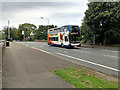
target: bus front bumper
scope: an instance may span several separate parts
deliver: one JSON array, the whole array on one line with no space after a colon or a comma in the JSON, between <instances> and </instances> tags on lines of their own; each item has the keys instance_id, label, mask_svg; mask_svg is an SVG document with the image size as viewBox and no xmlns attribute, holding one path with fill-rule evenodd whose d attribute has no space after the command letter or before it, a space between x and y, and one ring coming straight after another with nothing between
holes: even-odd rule
<instances>
[{"instance_id":1,"label":"bus front bumper","mask_svg":"<svg viewBox=\"0 0 120 90\"><path fill-rule=\"evenodd\" d=\"M69 44L69 46L74 47L75 46L80 47L81 45L81 43L77 44L71 44L73 43Z\"/></svg>"}]
</instances>

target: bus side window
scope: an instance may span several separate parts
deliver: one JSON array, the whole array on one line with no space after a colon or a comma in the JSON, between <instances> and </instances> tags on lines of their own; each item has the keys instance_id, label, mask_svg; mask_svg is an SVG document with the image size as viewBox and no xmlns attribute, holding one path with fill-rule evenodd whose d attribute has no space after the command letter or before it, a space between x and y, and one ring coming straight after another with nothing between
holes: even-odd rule
<instances>
[{"instance_id":1,"label":"bus side window","mask_svg":"<svg viewBox=\"0 0 120 90\"><path fill-rule=\"evenodd\" d=\"M60 30L60 32L64 32L64 28L63 26Z\"/></svg>"},{"instance_id":2,"label":"bus side window","mask_svg":"<svg viewBox=\"0 0 120 90\"><path fill-rule=\"evenodd\" d=\"M58 37L55 37L55 41L58 41Z\"/></svg>"},{"instance_id":3,"label":"bus side window","mask_svg":"<svg viewBox=\"0 0 120 90\"><path fill-rule=\"evenodd\" d=\"M52 30L51 31L50 29L49 34L52 34Z\"/></svg>"},{"instance_id":4,"label":"bus side window","mask_svg":"<svg viewBox=\"0 0 120 90\"><path fill-rule=\"evenodd\" d=\"M50 36L49 39L51 41L52 41Z\"/></svg>"}]
</instances>

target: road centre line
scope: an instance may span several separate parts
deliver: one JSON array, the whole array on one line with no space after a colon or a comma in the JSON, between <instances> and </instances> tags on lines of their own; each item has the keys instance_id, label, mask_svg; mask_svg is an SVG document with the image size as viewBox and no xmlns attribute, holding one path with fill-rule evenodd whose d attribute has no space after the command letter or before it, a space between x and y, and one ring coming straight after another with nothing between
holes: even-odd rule
<instances>
[{"instance_id":1,"label":"road centre line","mask_svg":"<svg viewBox=\"0 0 120 90\"><path fill-rule=\"evenodd\" d=\"M113 52L117 52L119 51L107 50L103 50L103 49L100 51L106 51Z\"/></svg>"},{"instance_id":2,"label":"road centre line","mask_svg":"<svg viewBox=\"0 0 120 90\"><path fill-rule=\"evenodd\" d=\"M72 50L74 51L86 53L90 53L90 51L87 51L89 52L78 50L80 51L76 50Z\"/></svg>"},{"instance_id":3,"label":"road centre line","mask_svg":"<svg viewBox=\"0 0 120 90\"><path fill-rule=\"evenodd\" d=\"M110 67L100 64L95 63L90 61L86 61L86 60L74 57L67 55L65 55L61 53L55 52L59 55L64 56L74 59L84 62L98 66L112 70L119 72L120 70Z\"/></svg>"},{"instance_id":4,"label":"road centre line","mask_svg":"<svg viewBox=\"0 0 120 90\"><path fill-rule=\"evenodd\" d=\"M104 54L104 56L115 58L120 58L120 57L117 56L107 55Z\"/></svg>"},{"instance_id":5,"label":"road centre line","mask_svg":"<svg viewBox=\"0 0 120 90\"><path fill-rule=\"evenodd\" d=\"M113 58L120 58L120 57L116 56L114 56L105 54L102 56L105 56ZM72 50L74 51L86 53L89 53L90 55L90 51L86 52L87 51L83 51L79 50L81 51L76 50ZM95 54L98 55L100 54Z\"/></svg>"}]
</instances>

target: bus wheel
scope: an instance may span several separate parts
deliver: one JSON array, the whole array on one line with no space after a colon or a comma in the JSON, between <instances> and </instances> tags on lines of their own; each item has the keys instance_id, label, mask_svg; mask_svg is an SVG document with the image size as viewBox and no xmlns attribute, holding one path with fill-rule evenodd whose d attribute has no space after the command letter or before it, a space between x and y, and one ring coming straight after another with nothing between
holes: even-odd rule
<instances>
[{"instance_id":1,"label":"bus wheel","mask_svg":"<svg viewBox=\"0 0 120 90\"><path fill-rule=\"evenodd\" d=\"M62 42L61 47L64 47L64 44Z\"/></svg>"}]
</instances>

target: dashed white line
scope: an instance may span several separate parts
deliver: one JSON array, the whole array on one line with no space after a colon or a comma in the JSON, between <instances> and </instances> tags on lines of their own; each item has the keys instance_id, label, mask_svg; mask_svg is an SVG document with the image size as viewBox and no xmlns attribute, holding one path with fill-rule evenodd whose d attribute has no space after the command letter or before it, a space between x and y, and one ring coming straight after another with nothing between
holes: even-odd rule
<instances>
[{"instance_id":1,"label":"dashed white line","mask_svg":"<svg viewBox=\"0 0 120 90\"><path fill-rule=\"evenodd\" d=\"M100 50L103 51L113 52L117 52L118 54L118 51L108 50Z\"/></svg>"},{"instance_id":2,"label":"dashed white line","mask_svg":"<svg viewBox=\"0 0 120 90\"><path fill-rule=\"evenodd\" d=\"M103 56L105 56L113 58L120 58L120 57L116 56L108 55L104 54ZM83 51L79 50L81 51L76 50L72 50L75 51L85 53L91 54L90 53L90 51L86 52L88 51ZM93 54L96 55L98 54Z\"/></svg>"},{"instance_id":3,"label":"dashed white line","mask_svg":"<svg viewBox=\"0 0 120 90\"><path fill-rule=\"evenodd\" d=\"M63 56L67 57L78 60L84 62L98 66L112 70L116 71L120 71L120 70L110 67L100 64L99 64L89 61L82 59L74 57L67 55L65 55L61 53L56 52L57 54Z\"/></svg>"},{"instance_id":4,"label":"dashed white line","mask_svg":"<svg viewBox=\"0 0 120 90\"><path fill-rule=\"evenodd\" d=\"M113 58L120 58L120 57L117 56L107 55L104 54L104 56L110 57Z\"/></svg>"},{"instance_id":5,"label":"dashed white line","mask_svg":"<svg viewBox=\"0 0 120 90\"><path fill-rule=\"evenodd\" d=\"M76 50L72 50L75 51L85 53L90 53L90 51L86 52L88 51L83 51L79 50L81 51Z\"/></svg>"}]
</instances>

